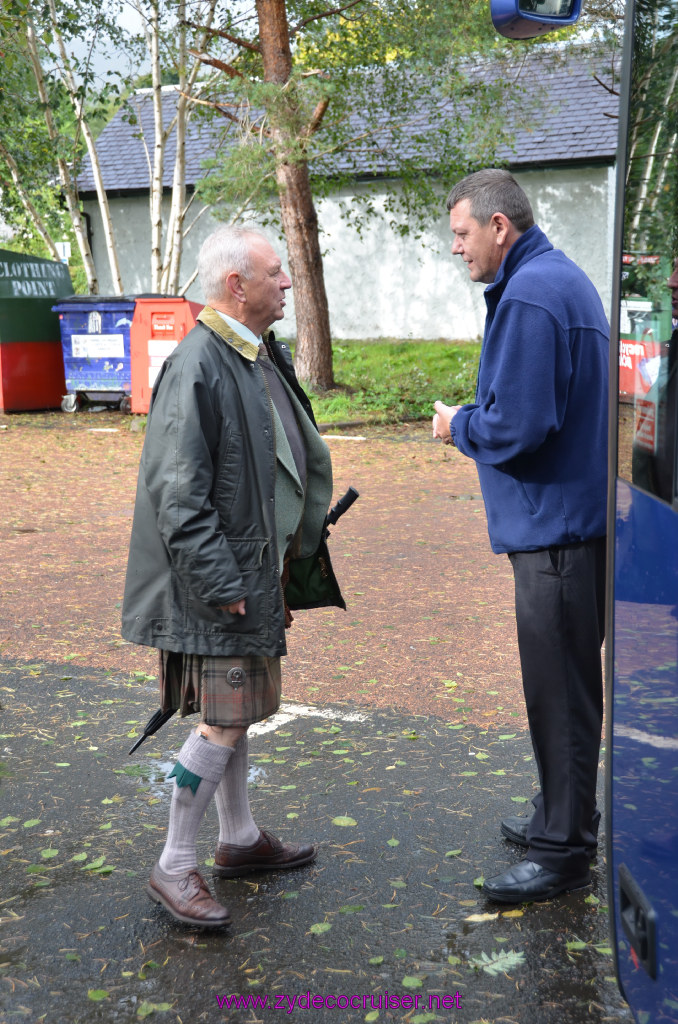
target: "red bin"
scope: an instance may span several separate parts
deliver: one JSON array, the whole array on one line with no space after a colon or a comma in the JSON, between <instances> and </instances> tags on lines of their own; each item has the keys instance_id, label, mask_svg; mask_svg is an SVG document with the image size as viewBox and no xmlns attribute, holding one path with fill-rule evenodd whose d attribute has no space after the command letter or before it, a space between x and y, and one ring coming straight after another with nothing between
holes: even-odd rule
<instances>
[{"instance_id":1,"label":"red bin","mask_svg":"<svg viewBox=\"0 0 678 1024\"><path fill-rule=\"evenodd\" d=\"M176 297L137 297L130 333L131 375L131 413L148 413L152 389L164 360L181 340L195 325L197 316L203 308L203 304Z\"/></svg>"}]
</instances>

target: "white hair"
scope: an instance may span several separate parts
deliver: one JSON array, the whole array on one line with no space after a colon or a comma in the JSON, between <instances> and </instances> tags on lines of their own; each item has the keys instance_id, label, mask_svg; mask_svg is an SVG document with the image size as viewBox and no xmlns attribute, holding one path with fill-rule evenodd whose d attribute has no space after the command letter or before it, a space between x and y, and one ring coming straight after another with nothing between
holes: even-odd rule
<instances>
[{"instance_id":1,"label":"white hair","mask_svg":"<svg viewBox=\"0 0 678 1024\"><path fill-rule=\"evenodd\" d=\"M206 301L223 299L225 291L225 280L229 273L235 272L246 279L250 277L252 272L249 238L256 237L266 240L264 235L254 228L232 225L222 225L206 238L201 247L198 258L198 272L201 286Z\"/></svg>"}]
</instances>

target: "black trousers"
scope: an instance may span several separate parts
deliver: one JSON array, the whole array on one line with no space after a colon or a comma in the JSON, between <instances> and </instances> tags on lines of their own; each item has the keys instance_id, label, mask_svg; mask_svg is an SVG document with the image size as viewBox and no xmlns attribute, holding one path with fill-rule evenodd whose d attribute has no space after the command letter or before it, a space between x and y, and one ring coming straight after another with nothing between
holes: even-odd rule
<instances>
[{"instance_id":1,"label":"black trousers","mask_svg":"<svg viewBox=\"0 0 678 1024\"><path fill-rule=\"evenodd\" d=\"M592 849L596 847L599 816L596 806L596 788L603 710L601 647L604 638L605 590L605 537L577 544L509 555L514 572L517 631L525 700L533 748L539 776L540 792L533 802L536 808L528 830L528 858L548 869L570 875L585 875Z\"/></svg>"}]
</instances>

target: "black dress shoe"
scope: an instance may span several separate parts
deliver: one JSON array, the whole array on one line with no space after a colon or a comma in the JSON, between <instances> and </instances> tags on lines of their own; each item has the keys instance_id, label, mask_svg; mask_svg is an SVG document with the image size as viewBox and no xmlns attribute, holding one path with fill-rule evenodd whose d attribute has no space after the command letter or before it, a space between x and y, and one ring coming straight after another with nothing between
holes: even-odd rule
<instances>
[{"instance_id":1,"label":"black dress shoe","mask_svg":"<svg viewBox=\"0 0 678 1024\"><path fill-rule=\"evenodd\" d=\"M588 869L579 876L564 875L551 871L532 861L523 860L501 874L485 881L481 891L493 901L503 903L516 903L551 899L561 893L582 888L590 884L591 877Z\"/></svg>"},{"instance_id":2,"label":"black dress shoe","mask_svg":"<svg viewBox=\"0 0 678 1024\"><path fill-rule=\"evenodd\" d=\"M506 818L501 821L500 828L502 834L507 840L525 848L529 846L527 839L527 833L531 818L514 815Z\"/></svg>"}]
</instances>

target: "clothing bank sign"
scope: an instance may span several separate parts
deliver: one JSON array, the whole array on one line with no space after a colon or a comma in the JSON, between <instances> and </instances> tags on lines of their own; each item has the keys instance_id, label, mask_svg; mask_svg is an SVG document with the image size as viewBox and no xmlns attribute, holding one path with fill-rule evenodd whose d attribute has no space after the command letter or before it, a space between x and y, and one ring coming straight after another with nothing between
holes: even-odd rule
<instances>
[{"instance_id":1,"label":"clothing bank sign","mask_svg":"<svg viewBox=\"0 0 678 1024\"><path fill-rule=\"evenodd\" d=\"M11 252L7 250L0 250L0 299L13 298L57 298L72 292L72 286L68 268L62 263Z\"/></svg>"}]
</instances>

